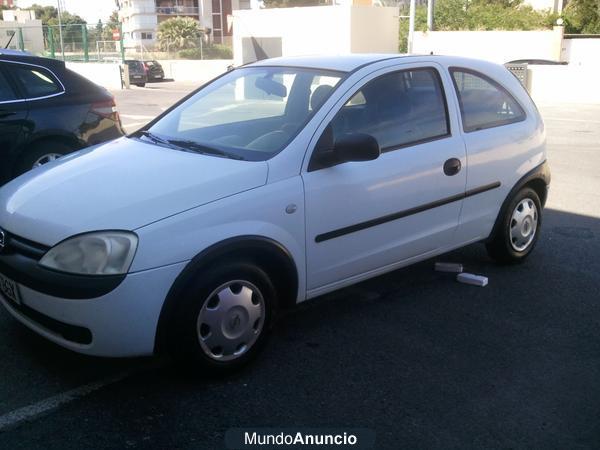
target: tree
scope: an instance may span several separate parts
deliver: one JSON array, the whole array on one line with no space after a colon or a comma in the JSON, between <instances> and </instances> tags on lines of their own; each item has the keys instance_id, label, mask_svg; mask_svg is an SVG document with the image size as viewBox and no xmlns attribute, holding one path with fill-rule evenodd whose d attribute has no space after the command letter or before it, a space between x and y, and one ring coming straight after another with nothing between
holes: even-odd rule
<instances>
[{"instance_id":1,"label":"tree","mask_svg":"<svg viewBox=\"0 0 600 450\"><path fill-rule=\"evenodd\" d=\"M52 18L58 18L58 10L53 6L42 6L37 4L33 4L29 9L34 10L36 18L42 21L42 25L48 25L48 21Z\"/></svg>"},{"instance_id":2,"label":"tree","mask_svg":"<svg viewBox=\"0 0 600 450\"><path fill-rule=\"evenodd\" d=\"M575 33L598 34L600 33L600 0L569 0L563 14L565 22L565 29L567 33Z\"/></svg>"},{"instance_id":3,"label":"tree","mask_svg":"<svg viewBox=\"0 0 600 450\"><path fill-rule=\"evenodd\" d=\"M167 20L161 23L158 28L158 38L160 48L164 50L179 50L197 47L204 31L199 27L199 22L189 17L176 17Z\"/></svg>"},{"instance_id":4,"label":"tree","mask_svg":"<svg viewBox=\"0 0 600 450\"><path fill-rule=\"evenodd\" d=\"M113 31L119 28L119 24L118 11L113 11L107 22L104 26L102 32L102 40L113 40Z\"/></svg>"},{"instance_id":5,"label":"tree","mask_svg":"<svg viewBox=\"0 0 600 450\"><path fill-rule=\"evenodd\" d=\"M532 10L531 6L521 4L523 0L436 0L434 14L434 25L436 30L443 31L468 30L531 30L551 28L558 16L549 12ZM415 13L415 30L426 31L427 19L427 7L423 5L417 7ZM408 33L408 20L403 20L400 24L399 49L402 53L406 51L406 41ZM407 15L408 11L401 13Z\"/></svg>"}]
</instances>

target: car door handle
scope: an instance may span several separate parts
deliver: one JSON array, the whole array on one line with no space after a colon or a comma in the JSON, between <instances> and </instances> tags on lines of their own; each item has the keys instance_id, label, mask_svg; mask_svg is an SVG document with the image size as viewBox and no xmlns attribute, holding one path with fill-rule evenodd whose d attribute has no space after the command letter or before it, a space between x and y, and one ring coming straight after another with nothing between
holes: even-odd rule
<instances>
[{"instance_id":1,"label":"car door handle","mask_svg":"<svg viewBox=\"0 0 600 450\"><path fill-rule=\"evenodd\" d=\"M455 158L451 158L446 161L445 162L443 168L444 174L448 176L452 176L455 175L460 172L461 168L461 162L459 159Z\"/></svg>"}]
</instances>

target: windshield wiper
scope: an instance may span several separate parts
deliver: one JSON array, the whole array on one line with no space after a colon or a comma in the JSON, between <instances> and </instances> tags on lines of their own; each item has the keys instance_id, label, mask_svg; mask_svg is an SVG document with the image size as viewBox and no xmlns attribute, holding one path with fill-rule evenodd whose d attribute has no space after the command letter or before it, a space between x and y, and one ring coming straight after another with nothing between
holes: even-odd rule
<instances>
[{"instance_id":1,"label":"windshield wiper","mask_svg":"<svg viewBox=\"0 0 600 450\"><path fill-rule=\"evenodd\" d=\"M167 140L168 143L179 147L184 149L189 150L200 153L210 155L215 155L238 160L245 160L242 156L230 153L211 147L189 140Z\"/></svg>"},{"instance_id":2,"label":"windshield wiper","mask_svg":"<svg viewBox=\"0 0 600 450\"><path fill-rule=\"evenodd\" d=\"M159 137L152 133L147 130L141 130L136 133L137 134L148 138L155 143L165 145L171 147L173 147L172 146L168 140Z\"/></svg>"}]
</instances>

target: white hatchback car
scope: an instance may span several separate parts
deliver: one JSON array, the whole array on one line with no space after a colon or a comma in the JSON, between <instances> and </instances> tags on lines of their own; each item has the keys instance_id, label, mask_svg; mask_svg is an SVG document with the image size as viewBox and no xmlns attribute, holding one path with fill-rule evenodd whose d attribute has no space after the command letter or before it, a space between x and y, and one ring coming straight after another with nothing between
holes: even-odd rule
<instances>
[{"instance_id":1,"label":"white hatchback car","mask_svg":"<svg viewBox=\"0 0 600 450\"><path fill-rule=\"evenodd\" d=\"M534 104L517 79L503 67L487 62L443 56L353 55L341 57L283 58L262 61L230 71L194 92L138 132L115 141L78 152L19 177L0 190L0 284L2 305L16 318L41 335L69 349L92 355L115 356L147 355L165 349L177 358L207 370L220 371L238 368L258 353L277 311L322 294L474 242L485 241L492 258L504 262L519 262L531 252L540 234L541 216L550 180L546 159L544 125Z\"/></svg>"}]
</instances>

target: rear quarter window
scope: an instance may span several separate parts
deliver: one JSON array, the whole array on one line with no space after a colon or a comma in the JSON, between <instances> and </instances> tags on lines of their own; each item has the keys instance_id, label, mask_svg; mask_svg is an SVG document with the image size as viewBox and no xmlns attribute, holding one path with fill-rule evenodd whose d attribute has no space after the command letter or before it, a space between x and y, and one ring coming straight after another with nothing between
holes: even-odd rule
<instances>
[{"instance_id":1,"label":"rear quarter window","mask_svg":"<svg viewBox=\"0 0 600 450\"><path fill-rule=\"evenodd\" d=\"M28 99L32 99L49 96L63 92L64 90L61 84L51 72L41 67L14 64L10 69L20 83Z\"/></svg>"},{"instance_id":2,"label":"rear quarter window","mask_svg":"<svg viewBox=\"0 0 600 450\"><path fill-rule=\"evenodd\" d=\"M0 68L0 102L8 102L16 100L17 96L15 92L10 84L8 80Z\"/></svg>"},{"instance_id":3,"label":"rear quarter window","mask_svg":"<svg viewBox=\"0 0 600 450\"><path fill-rule=\"evenodd\" d=\"M498 83L485 75L469 69L457 68L450 68L453 82L458 97L461 113L464 132L471 132L518 122L525 120L526 115L523 109L512 95Z\"/></svg>"}]
</instances>

